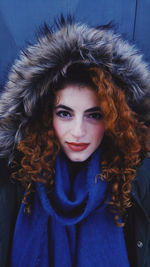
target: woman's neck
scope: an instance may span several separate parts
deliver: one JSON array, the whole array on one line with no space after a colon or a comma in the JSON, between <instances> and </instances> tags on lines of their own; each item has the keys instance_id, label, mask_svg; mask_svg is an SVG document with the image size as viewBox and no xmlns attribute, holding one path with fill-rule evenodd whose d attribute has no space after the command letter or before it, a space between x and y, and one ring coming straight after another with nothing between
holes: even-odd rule
<instances>
[{"instance_id":1,"label":"woman's neck","mask_svg":"<svg viewBox=\"0 0 150 267\"><path fill-rule=\"evenodd\" d=\"M83 162L74 162L70 160L67 158L66 159L68 168L69 174L71 180L74 181L74 180L79 172L83 169L87 168L89 160L89 159Z\"/></svg>"}]
</instances>

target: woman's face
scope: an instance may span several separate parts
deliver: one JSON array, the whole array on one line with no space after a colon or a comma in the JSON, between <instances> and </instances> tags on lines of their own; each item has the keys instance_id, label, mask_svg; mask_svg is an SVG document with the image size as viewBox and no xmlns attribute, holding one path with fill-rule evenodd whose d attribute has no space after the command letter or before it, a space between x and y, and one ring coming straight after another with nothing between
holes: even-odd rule
<instances>
[{"instance_id":1,"label":"woman's face","mask_svg":"<svg viewBox=\"0 0 150 267\"><path fill-rule=\"evenodd\" d=\"M72 85L68 85L62 89L57 92L55 101L54 105L53 116L53 126L57 137L64 152L69 159L74 162L82 162L88 159L91 155L98 147L102 141L104 133L104 124L99 106L99 103L97 94L92 88L85 86Z\"/></svg>"}]
</instances>

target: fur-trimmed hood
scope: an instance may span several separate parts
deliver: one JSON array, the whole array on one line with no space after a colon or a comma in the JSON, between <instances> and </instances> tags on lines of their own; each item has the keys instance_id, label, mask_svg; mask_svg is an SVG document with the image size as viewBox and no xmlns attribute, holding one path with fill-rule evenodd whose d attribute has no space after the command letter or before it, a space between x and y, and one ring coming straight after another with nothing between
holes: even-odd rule
<instances>
[{"instance_id":1,"label":"fur-trimmed hood","mask_svg":"<svg viewBox=\"0 0 150 267\"><path fill-rule=\"evenodd\" d=\"M102 26L94 28L83 24L75 23L70 19L65 20L62 18L60 23L56 27L56 32L46 26L43 34L35 45L30 45L26 50L21 52L20 59L16 60L10 71L7 83L0 98L0 156L11 156L16 145L22 138L25 125L27 124L32 115L38 100L47 94L47 89L43 90L43 85L48 78L50 83L56 81L60 73L64 74L69 66L75 63L82 63L88 66L89 65L99 66L103 69L107 69L111 74L114 82L125 92L128 103L132 109L136 111L145 123L149 125L150 119L150 74L146 63L142 61L142 56L139 54L134 46L123 40L121 36L113 32L111 28Z\"/></svg>"}]
</instances>

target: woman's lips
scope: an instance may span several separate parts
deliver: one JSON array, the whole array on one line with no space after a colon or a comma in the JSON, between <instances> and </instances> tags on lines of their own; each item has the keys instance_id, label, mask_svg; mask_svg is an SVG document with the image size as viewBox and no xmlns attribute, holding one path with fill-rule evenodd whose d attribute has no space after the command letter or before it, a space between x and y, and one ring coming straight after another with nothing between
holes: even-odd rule
<instances>
[{"instance_id":1,"label":"woman's lips","mask_svg":"<svg viewBox=\"0 0 150 267\"><path fill-rule=\"evenodd\" d=\"M79 151L77 152L85 150L89 145L89 143L76 143L70 142L72 143L67 142L67 144L71 150L75 151Z\"/></svg>"}]
</instances>

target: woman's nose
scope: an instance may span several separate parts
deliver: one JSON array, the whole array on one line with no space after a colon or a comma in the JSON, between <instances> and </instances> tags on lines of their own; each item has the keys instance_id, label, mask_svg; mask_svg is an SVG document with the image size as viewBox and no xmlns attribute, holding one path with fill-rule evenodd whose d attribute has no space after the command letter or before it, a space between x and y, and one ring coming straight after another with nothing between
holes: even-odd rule
<instances>
[{"instance_id":1,"label":"woman's nose","mask_svg":"<svg viewBox=\"0 0 150 267\"><path fill-rule=\"evenodd\" d=\"M85 122L84 124L83 120L79 119L81 120L78 119L73 122L71 132L72 136L77 137L75 138L80 138L84 136L85 136L86 132Z\"/></svg>"}]
</instances>

